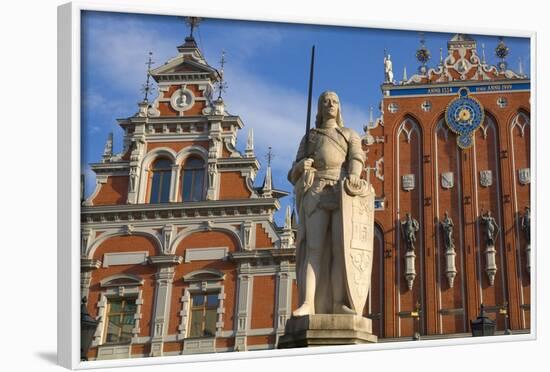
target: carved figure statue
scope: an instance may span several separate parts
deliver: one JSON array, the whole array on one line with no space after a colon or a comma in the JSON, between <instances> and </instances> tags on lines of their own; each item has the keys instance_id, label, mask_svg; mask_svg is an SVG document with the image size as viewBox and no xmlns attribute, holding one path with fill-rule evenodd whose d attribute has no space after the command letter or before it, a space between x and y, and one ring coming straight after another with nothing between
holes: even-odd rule
<instances>
[{"instance_id":1,"label":"carved figure statue","mask_svg":"<svg viewBox=\"0 0 550 372\"><path fill-rule=\"evenodd\" d=\"M485 225L486 229L486 242L487 246L494 246L499 229L499 227L494 217L492 217L491 212L487 210L486 214L481 216L482 223Z\"/></svg>"},{"instance_id":2,"label":"carved figure statue","mask_svg":"<svg viewBox=\"0 0 550 372\"><path fill-rule=\"evenodd\" d=\"M385 82L389 83L393 83L393 75L392 66L391 55L388 54L388 55L384 57L384 64L385 78Z\"/></svg>"},{"instance_id":3,"label":"carved figure statue","mask_svg":"<svg viewBox=\"0 0 550 372\"><path fill-rule=\"evenodd\" d=\"M530 224L530 209L529 207L525 207L525 212L522 217L521 220L521 227L525 235L526 242L530 245L530 229L531 231Z\"/></svg>"},{"instance_id":4,"label":"carved figure statue","mask_svg":"<svg viewBox=\"0 0 550 372\"><path fill-rule=\"evenodd\" d=\"M407 213L404 221L401 221L402 230L407 244L407 249L413 252L415 248L416 236L416 232L419 231L419 224L417 220L411 217L410 213Z\"/></svg>"},{"instance_id":5,"label":"carved figure statue","mask_svg":"<svg viewBox=\"0 0 550 372\"><path fill-rule=\"evenodd\" d=\"M443 230L444 242L446 250L449 250L454 248L454 244L453 237L452 238L454 224L452 220L449 216L447 210L445 213L445 217L440 223L441 227Z\"/></svg>"},{"instance_id":6,"label":"carved figure statue","mask_svg":"<svg viewBox=\"0 0 550 372\"><path fill-rule=\"evenodd\" d=\"M296 247L297 247L296 269L299 294L299 307L293 312L294 316L341 313L354 314L361 311L354 311L349 296L349 282L346 278L344 251L345 247L341 199L345 183L350 188L359 188L369 186L360 177L364 165L365 157L361 147L361 138L356 132L344 126L339 98L335 92L324 92L319 97L315 128L302 138L295 161L288 175L288 179L295 187L296 202L299 216ZM361 257L354 257L359 266L368 266Z\"/></svg>"}]
</instances>

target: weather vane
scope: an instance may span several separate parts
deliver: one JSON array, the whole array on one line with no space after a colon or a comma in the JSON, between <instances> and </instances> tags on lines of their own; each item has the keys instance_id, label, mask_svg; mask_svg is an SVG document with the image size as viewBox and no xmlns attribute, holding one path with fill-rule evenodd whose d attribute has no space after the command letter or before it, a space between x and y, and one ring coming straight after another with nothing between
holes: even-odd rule
<instances>
[{"instance_id":1,"label":"weather vane","mask_svg":"<svg viewBox=\"0 0 550 372\"><path fill-rule=\"evenodd\" d=\"M190 27L190 38L193 38L193 34L194 30L199 24L201 22L202 18L198 17L186 17L186 22Z\"/></svg>"},{"instance_id":2,"label":"weather vane","mask_svg":"<svg viewBox=\"0 0 550 372\"><path fill-rule=\"evenodd\" d=\"M155 63L152 59L152 54L153 54L150 50L149 54L148 61L145 63L147 67L147 76L146 83L143 85L142 90L144 93L144 102L148 102L148 94L154 90L150 81L151 73L151 66Z\"/></svg>"},{"instance_id":3,"label":"weather vane","mask_svg":"<svg viewBox=\"0 0 550 372\"><path fill-rule=\"evenodd\" d=\"M271 162L275 156L272 151L272 147L270 145L268 148L268 152L265 156L265 157L267 160L267 166L269 167L271 166Z\"/></svg>"},{"instance_id":4,"label":"weather vane","mask_svg":"<svg viewBox=\"0 0 550 372\"><path fill-rule=\"evenodd\" d=\"M218 93L218 99L222 99L222 93L226 91L227 87L228 87L226 82L224 80L224 68L226 61L225 56L225 52L223 49L222 52L220 63L220 69L219 73L220 79L218 82L217 87Z\"/></svg>"}]
</instances>

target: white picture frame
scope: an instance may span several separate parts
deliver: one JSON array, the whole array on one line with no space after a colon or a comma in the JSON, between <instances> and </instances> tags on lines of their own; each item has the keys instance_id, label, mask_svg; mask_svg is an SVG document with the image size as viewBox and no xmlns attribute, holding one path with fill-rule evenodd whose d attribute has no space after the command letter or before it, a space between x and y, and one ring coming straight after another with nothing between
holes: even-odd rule
<instances>
[{"instance_id":1,"label":"white picture frame","mask_svg":"<svg viewBox=\"0 0 550 372\"><path fill-rule=\"evenodd\" d=\"M59 364L69 369L84 369L200 362L322 354L415 348L419 345L412 342L330 347L319 349L297 349L257 351L253 353L231 353L207 354L86 362L81 362L79 346L80 332L80 251L74 247L80 247L80 110L80 37L81 33L80 14L84 10L209 17L266 21L284 21L288 22L398 29L422 29L426 31L457 32L457 27L410 24L395 22L375 22L371 20L334 19L319 17L307 19L297 14L278 15L274 16L237 11L231 14L221 14L210 9L199 10L181 9L169 4L124 4L117 1L107 4L76 1L59 7L58 12L58 356ZM531 38L531 80L533 96L537 93L536 60L536 33L531 31L487 30L473 27L465 27L460 30L480 34L487 33ZM426 340L422 342L421 347L464 345L499 342L504 341L495 337L488 337L481 339ZM537 146L534 140L531 148L532 210L535 215L537 209ZM537 339L537 295L532 296L532 325L530 334L514 335L506 340L511 342ZM537 138L536 111L536 99L532 99L531 105L533 120L533 138ZM536 264L532 265L531 278L537 278ZM537 281L532 279L532 293L537 293Z\"/></svg>"}]
</instances>

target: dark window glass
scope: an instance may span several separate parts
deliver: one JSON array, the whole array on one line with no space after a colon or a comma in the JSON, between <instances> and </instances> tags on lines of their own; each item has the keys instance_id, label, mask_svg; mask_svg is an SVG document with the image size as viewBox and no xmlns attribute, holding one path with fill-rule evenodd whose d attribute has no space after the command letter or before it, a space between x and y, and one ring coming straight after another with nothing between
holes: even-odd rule
<instances>
[{"instance_id":1,"label":"dark window glass","mask_svg":"<svg viewBox=\"0 0 550 372\"><path fill-rule=\"evenodd\" d=\"M217 312L219 304L218 293L212 293L208 294L202 293L192 295L192 303L190 324L189 337L214 337L216 332Z\"/></svg>"},{"instance_id":2,"label":"dark window glass","mask_svg":"<svg viewBox=\"0 0 550 372\"><path fill-rule=\"evenodd\" d=\"M165 203L169 201L170 186L171 176L171 162L166 159L160 159L155 162L152 168L153 175L152 177L151 186L150 203Z\"/></svg>"},{"instance_id":3,"label":"dark window glass","mask_svg":"<svg viewBox=\"0 0 550 372\"><path fill-rule=\"evenodd\" d=\"M108 301L108 310L106 326L106 334L105 343L130 343L132 336L132 330L135 324L135 320L136 308L135 299L113 299Z\"/></svg>"},{"instance_id":4,"label":"dark window glass","mask_svg":"<svg viewBox=\"0 0 550 372\"><path fill-rule=\"evenodd\" d=\"M200 201L204 199L205 191L205 167L203 159L192 158L186 161L183 171L182 188L182 193L183 201Z\"/></svg>"}]
</instances>

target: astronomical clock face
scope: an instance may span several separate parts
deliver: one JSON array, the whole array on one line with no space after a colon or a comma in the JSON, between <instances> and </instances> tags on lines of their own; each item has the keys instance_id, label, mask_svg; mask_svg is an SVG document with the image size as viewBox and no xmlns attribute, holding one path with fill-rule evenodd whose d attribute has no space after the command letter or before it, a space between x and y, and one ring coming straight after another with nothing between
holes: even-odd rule
<instances>
[{"instance_id":1,"label":"astronomical clock face","mask_svg":"<svg viewBox=\"0 0 550 372\"><path fill-rule=\"evenodd\" d=\"M464 149L473 146L473 135L483 122L484 118L484 110L478 100L468 95L469 91L465 88L459 89L459 96L451 101L446 110L445 115L446 123L451 130L458 135L457 140L458 146Z\"/></svg>"}]
</instances>

